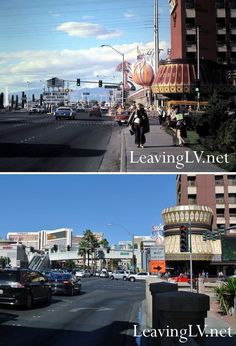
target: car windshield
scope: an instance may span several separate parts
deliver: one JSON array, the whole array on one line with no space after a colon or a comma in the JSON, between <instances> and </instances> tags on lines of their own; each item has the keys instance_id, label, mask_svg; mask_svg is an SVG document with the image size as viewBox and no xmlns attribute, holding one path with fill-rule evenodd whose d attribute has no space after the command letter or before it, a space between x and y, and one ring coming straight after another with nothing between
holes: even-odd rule
<instances>
[{"instance_id":1,"label":"car windshield","mask_svg":"<svg viewBox=\"0 0 236 346\"><path fill-rule=\"evenodd\" d=\"M14 282L18 281L18 279L19 277L17 272L13 272L9 271L10 272L0 272L0 281L9 281Z\"/></svg>"}]
</instances>

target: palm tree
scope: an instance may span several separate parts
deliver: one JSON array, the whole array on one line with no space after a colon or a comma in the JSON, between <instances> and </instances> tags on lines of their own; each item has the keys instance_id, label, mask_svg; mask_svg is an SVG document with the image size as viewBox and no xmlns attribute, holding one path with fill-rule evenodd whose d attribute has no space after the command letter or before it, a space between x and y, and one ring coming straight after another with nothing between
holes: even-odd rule
<instances>
[{"instance_id":1,"label":"palm tree","mask_svg":"<svg viewBox=\"0 0 236 346\"><path fill-rule=\"evenodd\" d=\"M108 240L105 238L100 241L100 245L102 248L107 250L107 253L110 249L110 248ZM106 264L105 255L102 259L102 266L103 268Z\"/></svg>"},{"instance_id":2,"label":"palm tree","mask_svg":"<svg viewBox=\"0 0 236 346\"><path fill-rule=\"evenodd\" d=\"M79 255L82 255L83 257L83 262L84 262L83 266L85 269L86 258L86 254L87 256L88 262L88 266L89 268L90 255L95 249L99 247L99 243L97 239L91 230L85 230L79 246ZM93 257L92 259L92 267L94 266Z\"/></svg>"}]
</instances>

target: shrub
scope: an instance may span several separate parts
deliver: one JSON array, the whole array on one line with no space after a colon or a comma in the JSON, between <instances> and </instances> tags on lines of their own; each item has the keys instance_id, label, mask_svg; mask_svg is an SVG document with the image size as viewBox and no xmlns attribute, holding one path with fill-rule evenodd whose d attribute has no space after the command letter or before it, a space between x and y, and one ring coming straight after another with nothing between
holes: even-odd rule
<instances>
[{"instance_id":1,"label":"shrub","mask_svg":"<svg viewBox=\"0 0 236 346\"><path fill-rule=\"evenodd\" d=\"M215 290L217 301L221 309L224 314L229 314L231 309L234 307L234 300L236 293L236 278L228 278L222 285L215 288Z\"/></svg>"}]
</instances>

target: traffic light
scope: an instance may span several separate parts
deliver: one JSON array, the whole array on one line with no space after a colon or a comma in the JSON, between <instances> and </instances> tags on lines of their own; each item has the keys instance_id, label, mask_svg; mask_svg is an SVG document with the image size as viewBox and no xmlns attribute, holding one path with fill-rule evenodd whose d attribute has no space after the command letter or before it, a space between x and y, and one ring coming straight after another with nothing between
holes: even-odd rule
<instances>
[{"instance_id":1,"label":"traffic light","mask_svg":"<svg viewBox=\"0 0 236 346\"><path fill-rule=\"evenodd\" d=\"M188 230L186 225L181 225L180 228L180 252L188 252Z\"/></svg>"},{"instance_id":2,"label":"traffic light","mask_svg":"<svg viewBox=\"0 0 236 346\"><path fill-rule=\"evenodd\" d=\"M200 92L201 83L200 79L196 79L195 82L195 92Z\"/></svg>"},{"instance_id":3,"label":"traffic light","mask_svg":"<svg viewBox=\"0 0 236 346\"><path fill-rule=\"evenodd\" d=\"M98 84L100 88L101 87L103 86L103 81L101 80L100 79Z\"/></svg>"},{"instance_id":4,"label":"traffic light","mask_svg":"<svg viewBox=\"0 0 236 346\"><path fill-rule=\"evenodd\" d=\"M203 233L202 235L203 239L203 241L207 241L207 233Z\"/></svg>"},{"instance_id":5,"label":"traffic light","mask_svg":"<svg viewBox=\"0 0 236 346\"><path fill-rule=\"evenodd\" d=\"M56 78L52 78L52 86L55 86L56 82Z\"/></svg>"},{"instance_id":6,"label":"traffic light","mask_svg":"<svg viewBox=\"0 0 236 346\"><path fill-rule=\"evenodd\" d=\"M80 79L77 79L77 80L76 84L77 82L77 86L80 86Z\"/></svg>"}]
</instances>

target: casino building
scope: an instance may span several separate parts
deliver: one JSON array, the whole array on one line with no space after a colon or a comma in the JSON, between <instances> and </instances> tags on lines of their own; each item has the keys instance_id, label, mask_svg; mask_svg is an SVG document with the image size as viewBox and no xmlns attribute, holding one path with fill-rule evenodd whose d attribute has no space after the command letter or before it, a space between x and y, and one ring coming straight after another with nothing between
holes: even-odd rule
<instances>
[{"instance_id":1,"label":"casino building","mask_svg":"<svg viewBox=\"0 0 236 346\"><path fill-rule=\"evenodd\" d=\"M162 213L164 228L166 258L168 266L173 267L180 272L189 271L189 252L180 252L180 229L181 225L188 225L191 236L193 267L194 274L199 274L202 270L208 271L210 275L215 275L222 270L227 275L233 275L236 270L236 231L235 227L236 223L236 175L230 174L220 174L201 175L191 174L177 176L176 186L177 196L177 206L164 209ZM204 236L206 233L210 236L204 240ZM220 230L224 232L217 232Z\"/></svg>"},{"instance_id":2,"label":"casino building","mask_svg":"<svg viewBox=\"0 0 236 346\"><path fill-rule=\"evenodd\" d=\"M159 68L155 75L152 85L152 89L153 93L161 93L172 98L184 99L193 99L196 95L194 91L195 80L199 78L201 82L201 96L207 98L215 90L221 93L231 96L236 94L236 2L232 0L169 0L171 21L171 44L170 57L166 61L160 62Z\"/></svg>"}]
</instances>

